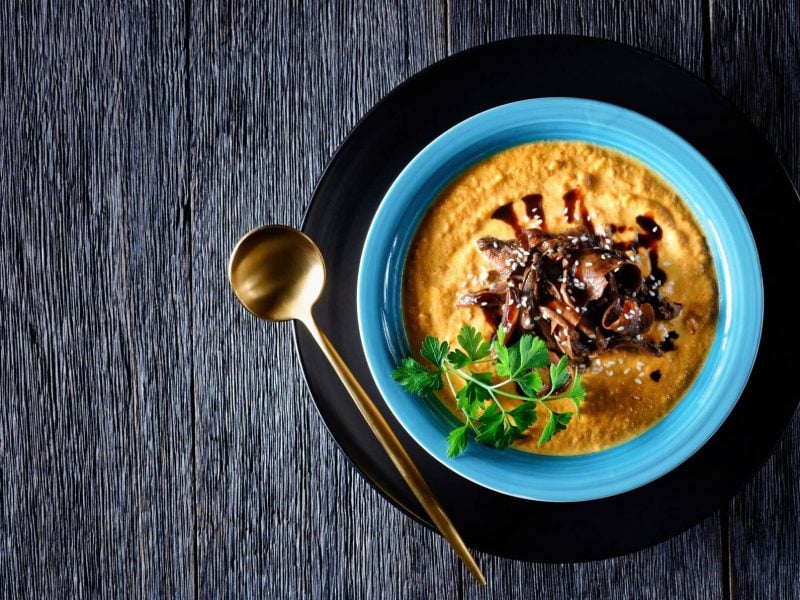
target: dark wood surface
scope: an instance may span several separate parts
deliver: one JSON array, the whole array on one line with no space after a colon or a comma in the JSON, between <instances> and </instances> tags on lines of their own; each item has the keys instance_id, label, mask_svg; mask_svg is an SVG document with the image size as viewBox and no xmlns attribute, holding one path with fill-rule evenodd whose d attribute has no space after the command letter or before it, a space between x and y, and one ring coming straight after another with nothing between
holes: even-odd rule
<instances>
[{"instance_id":1,"label":"dark wood surface","mask_svg":"<svg viewBox=\"0 0 800 600\"><path fill-rule=\"evenodd\" d=\"M684 534L642 552L606 561L574 565L527 564L479 555L490 585L481 590L467 577L443 540L389 506L352 468L334 445L311 402L294 359L289 327L258 324L235 304L224 276L227 255L241 233L267 221L298 225L324 164L357 120L392 87L439 58L484 42L533 32L586 34L618 40L658 53L710 81L755 123L774 147L796 185L800 182L800 1L517 2L205 2L198 0L140 3L116 2L0 3L0 235L3 243L0 259L0 366L0 587L3 597L147 596L160 597L512 598L798 598L800 591L800 427L795 421L764 468L723 510Z\"/></svg>"}]
</instances>

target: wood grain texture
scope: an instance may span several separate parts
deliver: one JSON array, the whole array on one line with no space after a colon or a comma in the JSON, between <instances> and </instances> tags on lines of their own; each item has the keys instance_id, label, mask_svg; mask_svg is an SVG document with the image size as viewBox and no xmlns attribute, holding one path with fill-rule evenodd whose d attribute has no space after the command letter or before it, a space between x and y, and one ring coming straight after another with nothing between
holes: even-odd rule
<instances>
[{"instance_id":1,"label":"wood grain texture","mask_svg":"<svg viewBox=\"0 0 800 600\"><path fill-rule=\"evenodd\" d=\"M162 596L193 596L193 523L188 262L182 202L186 195L185 65L182 3L158 2L149 7L120 2L56 6L24 2L0 5L2 57L0 164L2 253L0 259L1 350L0 475L0 589L6 598Z\"/></svg>"},{"instance_id":2,"label":"wood grain texture","mask_svg":"<svg viewBox=\"0 0 800 600\"><path fill-rule=\"evenodd\" d=\"M702 4L700 0L612 0L601 2L590 0L517 0L486 2L475 0L449 0L448 40L450 53L495 40L525 35L546 34L567 34L600 37L632 45L657 54L702 76L704 67L703 41L704 37Z\"/></svg>"},{"instance_id":3,"label":"wood grain texture","mask_svg":"<svg viewBox=\"0 0 800 600\"><path fill-rule=\"evenodd\" d=\"M351 467L335 445L314 408L295 359L288 325L260 324L236 304L223 276L229 251L247 229L267 222L298 225L325 163L360 117L397 83L445 54L443 5L430 10L425 3L235 3L221 2L193 3L191 25L192 201L195 382L197 408L198 568L200 595L294 598L457 597L462 569L444 541L388 505Z\"/></svg>"},{"instance_id":4,"label":"wood grain texture","mask_svg":"<svg viewBox=\"0 0 800 600\"><path fill-rule=\"evenodd\" d=\"M787 2L743 1L712 2L711 13L712 83L756 125L773 147L796 187L800 186L800 2L793 0ZM733 598L800 598L800 432L800 419L796 417L763 469L730 504L730 589ZM781 213L776 209L775 220L780 223Z\"/></svg>"},{"instance_id":5,"label":"wood grain texture","mask_svg":"<svg viewBox=\"0 0 800 600\"><path fill-rule=\"evenodd\" d=\"M559 598L723 598L723 567L727 558L721 550L719 516L715 515L689 531L655 547L620 558L573 566L523 564L485 556L482 563L491 565L488 576L492 587L482 590L466 587L464 591L467 597L512 597L522 595L528 589L547 590L548 597ZM493 40L520 35L561 33L598 36L633 45L656 53L700 75L704 71L702 5L698 2L564 2L555 0L546 2L470 3L450 2L449 36L452 52Z\"/></svg>"}]
</instances>

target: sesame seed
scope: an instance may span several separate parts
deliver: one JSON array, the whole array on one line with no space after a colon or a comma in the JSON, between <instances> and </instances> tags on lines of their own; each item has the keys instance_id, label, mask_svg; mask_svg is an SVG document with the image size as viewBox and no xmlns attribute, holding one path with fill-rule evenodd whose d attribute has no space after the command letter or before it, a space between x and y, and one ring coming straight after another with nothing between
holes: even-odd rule
<instances>
[{"instance_id":1,"label":"sesame seed","mask_svg":"<svg viewBox=\"0 0 800 600\"><path fill-rule=\"evenodd\" d=\"M623 372L623 374L627 375L631 370L630 368L626 368Z\"/></svg>"},{"instance_id":2,"label":"sesame seed","mask_svg":"<svg viewBox=\"0 0 800 600\"><path fill-rule=\"evenodd\" d=\"M642 384L642 380L638 378L635 378L634 380L636 384L640 385Z\"/></svg>"},{"instance_id":3,"label":"sesame seed","mask_svg":"<svg viewBox=\"0 0 800 600\"><path fill-rule=\"evenodd\" d=\"M562 310L559 308L556 309L557 314L561 315L562 314Z\"/></svg>"},{"instance_id":4,"label":"sesame seed","mask_svg":"<svg viewBox=\"0 0 800 600\"><path fill-rule=\"evenodd\" d=\"M586 261L585 266L589 267L593 266L593 262L587 262Z\"/></svg>"},{"instance_id":5,"label":"sesame seed","mask_svg":"<svg viewBox=\"0 0 800 600\"><path fill-rule=\"evenodd\" d=\"M614 372L611 370L606 370L605 374L610 377L613 376L614 376Z\"/></svg>"},{"instance_id":6,"label":"sesame seed","mask_svg":"<svg viewBox=\"0 0 800 600\"><path fill-rule=\"evenodd\" d=\"M487 306L488 303L484 301L479 304L483 307Z\"/></svg>"}]
</instances>

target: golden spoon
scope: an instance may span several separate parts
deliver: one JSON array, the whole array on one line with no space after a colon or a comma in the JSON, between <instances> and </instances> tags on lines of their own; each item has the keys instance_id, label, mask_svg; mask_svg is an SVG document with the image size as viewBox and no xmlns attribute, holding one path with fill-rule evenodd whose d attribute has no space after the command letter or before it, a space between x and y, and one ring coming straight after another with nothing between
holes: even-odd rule
<instances>
[{"instance_id":1,"label":"golden spoon","mask_svg":"<svg viewBox=\"0 0 800 600\"><path fill-rule=\"evenodd\" d=\"M285 226L264 226L250 231L241 239L232 252L229 265L229 279L236 297L256 317L271 321L299 320L305 325L334 369L373 432L442 535L450 544L478 582L485 586L485 579L478 565L421 474L386 421L317 324L311 311L324 287L326 274L324 260L319 249L312 240L300 231Z\"/></svg>"}]
</instances>

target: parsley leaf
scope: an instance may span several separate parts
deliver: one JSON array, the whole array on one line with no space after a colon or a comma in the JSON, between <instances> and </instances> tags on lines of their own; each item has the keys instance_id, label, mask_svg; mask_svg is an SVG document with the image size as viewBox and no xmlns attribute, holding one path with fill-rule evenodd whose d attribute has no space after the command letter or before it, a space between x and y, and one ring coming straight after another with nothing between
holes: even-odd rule
<instances>
[{"instance_id":1,"label":"parsley leaf","mask_svg":"<svg viewBox=\"0 0 800 600\"><path fill-rule=\"evenodd\" d=\"M422 356L436 366L441 368L443 362L449 351L449 344L445 341L440 342L438 339L428 335L423 342L421 352Z\"/></svg>"},{"instance_id":2,"label":"parsley leaf","mask_svg":"<svg viewBox=\"0 0 800 600\"><path fill-rule=\"evenodd\" d=\"M529 428L535 423L537 418L536 403L532 402L524 402L512 410L508 412L514 419L516 428L521 432L523 432Z\"/></svg>"},{"instance_id":3,"label":"parsley leaf","mask_svg":"<svg viewBox=\"0 0 800 600\"><path fill-rule=\"evenodd\" d=\"M520 366L520 357L518 344L510 347L503 346L499 346L495 348L497 362L496 366L496 370L499 375L506 377L513 378Z\"/></svg>"},{"instance_id":4,"label":"parsley leaf","mask_svg":"<svg viewBox=\"0 0 800 600\"><path fill-rule=\"evenodd\" d=\"M447 360L454 368L459 369L468 365L473 361L465 353L458 349L456 349L451 352L447 355Z\"/></svg>"},{"instance_id":5,"label":"parsley leaf","mask_svg":"<svg viewBox=\"0 0 800 600\"><path fill-rule=\"evenodd\" d=\"M459 455L466 449L467 443L467 433L468 425L463 425L452 430L449 434L446 439L449 445L448 450L448 458L453 458Z\"/></svg>"},{"instance_id":6,"label":"parsley leaf","mask_svg":"<svg viewBox=\"0 0 800 600\"><path fill-rule=\"evenodd\" d=\"M546 366L550 363L549 352L544 341L537 337L525 333L517 343L508 348L501 344L495 344L495 351L498 363L497 368L498 374L515 379L523 372L532 369L541 368Z\"/></svg>"},{"instance_id":7,"label":"parsley leaf","mask_svg":"<svg viewBox=\"0 0 800 600\"><path fill-rule=\"evenodd\" d=\"M566 427L572 417L572 413L570 412L559 413L551 411L549 419L542 432L537 446L541 446L551 440L554 435L566 429Z\"/></svg>"},{"instance_id":8,"label":"parsley leaf","mask_svg":"<svg viewBox=\"0 0 800 600\"><path fill-rule=\"evenodd\" d=\"M550 391L554 392L562 388L567 381L569 374L567 366L568 359L566 355L562 356L557 365L550 365L550 374L551 386Z\"/></svg>"},{"instance_id":9,"label":"parsley leaf","mask_svg":"<svg viewBox=\"0 0 800 600\"><path fill-rule=\"evenodd\" d=\"M495 338L492 344L492 349L494 352L497 363L507 363L508 359L508 352L504 342L504 329L501 325L497 330Z\"/></svg>"},{"instance_id":10,"label":"parsley leaf","mask_svg":"<svg viewBox=\"0 0 800 600\"><path fill-rule=\"evenodd\" d=\"M462 410L472 405L481 403L491 398L489 391L479 383L490 385L493 377L491 373L473 373L472 377L478 381L467 381L466 385L460 389L456 395L457 407Z\"/></svg>"},{"instance_id":11,"label":"parsley leaf","mask_svg":"<svg viewBox=\"0 0 800 600\"><path fill-rule=\"evenodd\" d=\"M393 379L399 383L406 391L424 396L443 388L440 372L427 369L415 359L409 357L403 360L401 366L396 369L392 374Z\"/></svg>"},{"instance_id":12,"label":"parsley leaf","mask_svg":"<svg viewBox=\"0 0 800 600\"><path fill-rule=\"evenodd\" d=\"M472 325L463 325L457 338L458 343L469 357L471 362L477 361L489 356L490 350L490 346L488 342L484 341L482 336Z\"/></svg>"},{"instance_id":13,"label":"parsley leaf","mask_svg":"<svg viewBox=\"0 0 800 600\"><path fill-rule=\"evenodd\" d=\"M496 446L499 439L503 437L503 428L505 419L505 415L499 408L496 403L491 403L477 419L477 432L476 441L483 443L492 443Z\"/></svg>"},{"instance_id":14,"label":"parsley leaf","mask_svg":"<svg viewBox=\"0 0 800 600\"><path fill-rule=\"evenodd\" d=\"M572 400L575 406L577 414L580 414L580 406L585 400L585 395L586 393L582 383L581 375L576 371L571 385L568 391L563 395Z\"/></svg>"},{"instance_id":15,"label":"parsley leaf","mask_svg":"<svg viewBox=\"0 0 800 600\"><path fill-rule=\"evenodd\" d=\"M532 398L535 398L541 390L543 386L542 379L538 372L532 370L515 380L524 393L526 395Z\"/></svg>"},{"instance_id":16,"label":"parsley leaf","mask_svg":"<svg viewBox=\"0 0 800 600\"><path fill-rule=\"evenodd\" d=\"M549 364L550 360L549 352L544 341L529 334L524 334L520 339L518 343L520 353L521 369L525 370L545 367Z\"/></svg>"}]
</instances>

